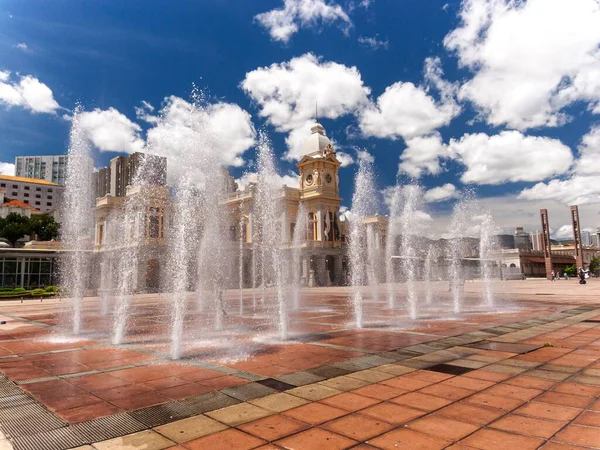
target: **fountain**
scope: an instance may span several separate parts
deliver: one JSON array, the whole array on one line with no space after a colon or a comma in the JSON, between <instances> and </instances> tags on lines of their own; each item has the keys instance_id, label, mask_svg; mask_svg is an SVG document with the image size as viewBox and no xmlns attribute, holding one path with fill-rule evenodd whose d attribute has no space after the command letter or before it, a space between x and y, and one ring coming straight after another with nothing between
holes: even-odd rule
<instances>
[{"instance_id":1,"label":"fountain","mask_svg":"<svg viewBox=\"0 0 600 450\"><path fill-rule=\"evenodd\" d=\"M302 270L302 261L301 257L302 243L306 238L307 226L307 212L303 202L300 202L298 208L294 230L292 238L292 276L292 284L291 282L293 300L292 305L294 310L298 310L300 306L301 274Z\"/></svg>"}]
</instances>

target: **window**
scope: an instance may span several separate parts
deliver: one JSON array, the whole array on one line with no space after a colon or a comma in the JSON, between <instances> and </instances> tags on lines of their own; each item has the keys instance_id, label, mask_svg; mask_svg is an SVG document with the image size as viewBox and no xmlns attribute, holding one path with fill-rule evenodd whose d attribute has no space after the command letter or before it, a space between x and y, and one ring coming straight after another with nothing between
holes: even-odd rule
<instances>
[{"instance_id":1,"label":"window","mask_svg":"<svg viewBox=\"0 0 600 450\"><path fill-rule=\"evenodd\" d=\"M17 196L19 194L16 192L12 192L13 197L14 196Z\"/></svg>"},{"instance_id":2,"label":"window","mask_svg":"<svg viewBox=\"0 0 600 450\"><path fill-rule=\"evenodd\" d=\"M30 190L30 187L28 186L24 186L24 190Z\"/></svg>"},{"instance_id":3,"label":"window","mask_svg":"<svg viewBox=\"0 0 600 450\"><path fill-rule=\"evenodd\" d=\"M6 186L6 184L5 183L1 183L0 186L0 187L5 188Z\"/></svg>"},{"instance_id":4,"label":"window","mask_svg":"<svg viewBox=\"0 0 600 450\"><path fill-rule=\"evenodd\" d=\"M36 198L41 198L41 195L40 194L36 194Z\"/></svg>"},{"instance_id":5,"label":"window","mask_svg":"<svg viewBox=\"0 0 600 450\"><path fill-rule=\"evenodd\" d=\"M29 204L29 200L24 200L25 205L26 204Z\"/></svg>"},{"instance_id":6,"label":"window","mask_svg":"<svg viewBox=\"0 0 600 450\"><path fill-rule=\"evenodd\" d=\"M158 238L159 236L159 231L160 225L159 227L160 220L159 216L150 216L149 219L149 237L152 238Z\"/></svg>"},{"instance_id":7,"label":"window","mask_svg":"<svg viewBox=\"0 0 600 450\"><path fill-rule=\"evenodd\" d=\"M47 202L47 206L52 206L52 203L51 202Z\"/></svg>"},{"instance_id":8,"label":"window","mask_svg":"<svg viewBox=\"0 0 600 450\"><path fill-rule=\"evenodd\" d=\"M14 189L18 189L18 185L12 185L13 190Z\"/></svg>"},{"instance_id":9,"label":"window","mask_svg":"<svg viewBox=\"0 0 600 450\"><path fill-rule=\"evenodd\" d=\"M41 190L41 188L37 187L36 190L38 192L42 191Z\"/></svg>"},{"instance_id":10,"label":"window","mask_svg":"<svg viewBox=\"0 0 600 450\"><path fill-rule=\"evenodd\" d=\"M48 194L47 199L51 200L53 198L51 197L53 196L49 195Z\"/></svg>"},{"instance_id":11,"label":"window","mask_svg":"<svg viewBox=\"0 0 600 450\"><path fill-rule=\"evenodd\" d=\"M51 193L53 192L53 189L52 188L48 188L48 192Z\"/></svg>"},{"instance_id":12,"label":"window","mask_svg":"<svg viewBox=\"0 0 600 450\"><path fill-rule=\"evenodd\" d=\"M26 193L25 192L24 197L29 197L29 195L30 194Z\"/></svg>"},{"instance_id":13,"label":"window","mask_svg":"<svg viewBox=\"0 0 600 450\"><path fill-rule=\"evenodd\" d=\"M37 201L36 200L35 205L39 205L38 206L41 204L39 203L41 202Z\"/></svg>"}]
</instances>

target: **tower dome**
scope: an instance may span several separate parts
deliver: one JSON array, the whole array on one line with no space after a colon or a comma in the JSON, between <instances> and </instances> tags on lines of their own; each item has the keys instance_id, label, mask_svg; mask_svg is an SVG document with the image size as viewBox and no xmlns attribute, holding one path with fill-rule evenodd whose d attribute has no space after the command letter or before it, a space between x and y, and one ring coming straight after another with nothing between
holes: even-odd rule
<instances>
[{"instance_id":1,"label":"tower dome","mask_svg":"<svg viewBox=\"0 0 600 450\"><path fill-rule=\"evenodd\" d=\"M323 154L323 150L332 143L325 134L325 129L319 122L315 122L311 129L311 135L307 139L304 144L303 149L303 155L308 155L313 154L318 152Z\"/></svg>"}]
</instances>

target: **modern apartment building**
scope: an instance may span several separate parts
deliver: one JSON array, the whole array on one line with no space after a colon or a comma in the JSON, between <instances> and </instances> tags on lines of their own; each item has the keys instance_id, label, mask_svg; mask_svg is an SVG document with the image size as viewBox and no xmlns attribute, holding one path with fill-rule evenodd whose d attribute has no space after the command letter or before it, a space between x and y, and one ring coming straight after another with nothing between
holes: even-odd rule
<instances>
[{"instance_id":1,"label":"modern apartment building","mask_svg":"<svg viewBox=\"0 0 600 450\"><path fill-rule=\"evenodd\" d=\"M68 155L42 155L40 156L17 156L15 159L15 176L22 177L40 179L45 180L63 186L65 185Z\"/></svg>"},{"instance_id":2,"label":"modern apartment building","mask_svg":"<svg viewBox=\"0 0 600 450\"><path fill-rule=\"evenodd\" d=\"M141 177L147 184L161 186L166 185L167 162L166 158L137 152L127 156L118 156L110 160L109 166L100 169L93 174L93 186L95 198L101 198L107 195L114 197L124 197L126 194L127 187L133 184L133 179L136 175Z\"/></svg>"},{"instance_id":3,"label":"modern apartment building","mask_svg":"<svg viewBox=\"0 0 600 450\"><path fill-rule=\"evenodd\" d=\"M60 205L63 192L65 188L58 184L42 179L36 179L16 176L0 175L0 189L4 190L5 199L16 200L31 206L39 210L43 213L53 213Z\"/></svg>"}]
</instances>

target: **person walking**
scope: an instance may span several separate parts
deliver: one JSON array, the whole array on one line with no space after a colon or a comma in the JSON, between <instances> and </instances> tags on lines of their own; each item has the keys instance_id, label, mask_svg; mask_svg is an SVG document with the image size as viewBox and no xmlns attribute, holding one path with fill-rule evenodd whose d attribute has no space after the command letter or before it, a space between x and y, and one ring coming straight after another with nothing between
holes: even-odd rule
<instances>
[{"instance_id":1,"label":"person walking","mask_svg":"<svg viewBox=\"0 0 600 450\"><path fill-rule=\"evenodd\" d=\"M580 279L579 282L579 284L586 284L585 275L585 271L582 266L581 268L580 266L578 274Z\"/></svg>"},{"instance_id":2,"label":"person walking","mask_svg":"<svg viewBox=\"0 0 600 450\"><path fill-rule=\"evenodd\" d=\"M554 270L552 270L551 273L551 281L555 281L556 275Z\"/></svg>"},{"instance_id":3,"label":"person walking","mask_svg":"<svg viewBox=\"0 0 600 450\"><path fill-rule=\"evenodd\" d=\"M566 271L565 271L563 275L565 280L568 280L568 275Z\"/></svg>"}]
</instances>

